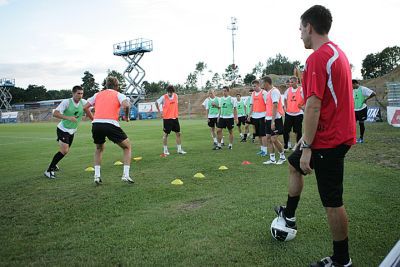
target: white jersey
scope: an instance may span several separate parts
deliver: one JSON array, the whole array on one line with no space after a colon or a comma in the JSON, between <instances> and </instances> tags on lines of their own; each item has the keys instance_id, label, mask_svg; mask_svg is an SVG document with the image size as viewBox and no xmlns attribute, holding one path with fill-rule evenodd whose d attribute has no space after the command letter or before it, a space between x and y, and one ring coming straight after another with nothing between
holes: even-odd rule
<instances>
[{"instance_id":1,"label":"white jersey","mask_svg":"<svg viewBox=\"0 0 400 267\"><path fill-rule=\"evenodd\" d=\"M71 98L67 99L65 99L58 105L54 111L56 110L63 114L66 109L68 109L70 101ZM66 132L72 135L78 130L76 129L70 129L66 128L63 126L62 121L60 121L57 126L61 131ZM85 99L81 99L82 105L84 106L87 102ZM75 107L78 107L79 103L80 102L76 103L76 102L72 100L73 103Z\"/></svg>"},{"instance_id":2,"label":"white jersey","mask_svg":"<svg viewBox=\"0 0 400 267\"><path fill-rule=\"evenodd\" d=\"M275 87L273 87L270 91L266 92L271 95L272 103L279 103L280 100L281 102L281 94L279 90ZM278 111L277 109L275 119L280 119L282 116ZM272 116L265 116L266 120L272 120Z\"/></svg>"}]
</instances>

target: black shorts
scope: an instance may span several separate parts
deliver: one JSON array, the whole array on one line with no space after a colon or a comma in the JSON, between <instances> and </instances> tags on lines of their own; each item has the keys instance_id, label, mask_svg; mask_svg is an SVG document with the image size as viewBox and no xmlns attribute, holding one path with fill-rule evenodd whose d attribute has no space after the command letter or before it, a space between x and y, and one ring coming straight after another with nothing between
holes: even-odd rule
<instances>
[{"instance_id":1,"label":"black shorts","mask_svg":"<svg viewBox=\"0 0 400 267\"><path fill-rule=\"evenodd\" d=\"M178 118L174 119L164 119L163 122L163 130L166 134L170 134L171 132L172 131L178 133L180 132L180 126Z\"/></svg>"},{"instance_id":2,"label":"black shorts","mask_svg":"<svg viewBox=\"0 0 400 267\"><path fill-rule=\"evenodd\" d=\"M218 118L208 118L208 126L211 127L215 127L217 126L217 122Z\"/></svg>"},{"instance_id":3,"label":"black shorts","mask_svg":"<svg viewBox=\"0 0 400 267\"><path fill-rule=\"evenodd\" d=\"M318 189L322 203L324 207L339 207L343 205L342 194L343 196L343 190L344 158L351 146L342 144L335 148L323 149L313 149L310 163L310 167L314 169L317 181ZM288 158L289 163L299 172L304 175L306 174L300 169L300 160L302 153L298 145L296 149Z\"/></svg>"},{"instance_id":4,"label":"black shorts","mask_svg":"<svg viewBox=\"0 0 400 267\"><path fill-rule=\"evenodd\" d=\"M241 125L245 125L246 123L247 117L245 116L240 116L242 117L238 117L238 121L237 126L240 127Z\"/></svg>"},{"instance_id":5,"label":"black shorts","mask_svg":"<svg viewBox=\"0 0 400 267\"><path fill-rule=\"evenodd\" d=\"M67 144L71 147L74 138L74 134L72 134L72 135L67 132L62 131L62 130L57 127L57 141L60 141L66 144Z\"/></svg>"},{"instance_id":6,"label":"black shorts","mask_svg":"<svg viewBox=\"0 0 400 267\"><path fill-rule=\"evenodd\" d=\"M228 128L226 129L230 130L234 128L234 118L219 118L218 122L217 127L221 129Z\"/></svg>"},{"instance_id":7,"label":"black shorts","mask_svg":"<svg viewBox=\"0 0 400 267\"><path fill-rule=\"evenodd\" d=\"M271 125L272 120L267 120L266 123L266 134L269 135L273 136L278 135L282 135L284 127L283 126L283 122L282 118L278 118L280 119L275 119L275 130L273 131L272 132Z\"/></svg>"},{"instance_id":8,"label":"black shorts","mask_svg":"<svg viewBox=\"0 0 400 267\"><path fill-rule=\"evenodd\" d=\"M366 106L364 109L357 111L355 111L355 115L356 121L358 121L362 122L366 120L367 118L367 113L368 109Z\"/></svg>"},{"instance_id":9,"label":"black shorts","mask_svg":"<svg viewBox=\"0 0 400 267\"><path fill-rule=\"evenodd\" d=\"M255 126L255 132L256 136L257 136L261 137L266 136L266 126L265 117L261 117L263 118L252 118L254 126Z\"/></svg>"},{"instance_id":10,"label":"black shorts","mask_svg":"<svg viewBox=\"0 0 400 267\"><path fill-rule=\"evenodd\" d=\"M129 137L127 137L127 136L121 128L109 123L93 123L92 126L92 136L95 144L104 144L106 141L106 137L110 140L115 143L120 143Z\"/></svg>"}]
</instances>

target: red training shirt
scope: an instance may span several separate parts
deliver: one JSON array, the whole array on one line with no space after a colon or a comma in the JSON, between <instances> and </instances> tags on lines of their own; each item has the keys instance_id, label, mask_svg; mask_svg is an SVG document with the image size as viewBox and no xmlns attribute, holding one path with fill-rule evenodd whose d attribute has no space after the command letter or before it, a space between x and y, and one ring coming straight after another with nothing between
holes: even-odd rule
<instances>
[{"instance_id":1,"label":"red training shirt","mask_svg":"<svg viewBox=\"0 0 400 267\"><path fill-rule=\"evenodd\" d=\"M311 96L315 96L321 100L321 108L317 131L312 144L312 149L334 148L342 144L353 145L356 140L356 125L354 111L352 80L349 61L343 51L335 44L331 42L327 42L309 56L306 62L302 83L304 95L306 100Z\"/></svg>"}]
</instances>

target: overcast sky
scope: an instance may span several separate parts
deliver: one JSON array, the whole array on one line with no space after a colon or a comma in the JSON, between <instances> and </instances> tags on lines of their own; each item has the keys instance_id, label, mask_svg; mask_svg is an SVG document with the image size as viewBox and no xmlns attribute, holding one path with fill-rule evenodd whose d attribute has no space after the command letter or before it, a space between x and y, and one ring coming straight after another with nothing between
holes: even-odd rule
<instances>
[{"instance_id":1,"label":"overcast sky","mask_svg":"<svg viewBox=\"0 0 400 267\"><path fill-rule=\"evenodd\" d=\"M331 10L333 17L333 23L329 37L342 48L355 68L353 76L359 79L362 61L367 54L379 52L386 47L400 45L399 22L400 0L329 1L269 0L72 0L0 0L0 77L15 78L17 86L25 88L30 84L43 85L48 89L70 89L73 85L82 83L83 72L87 70L94 74L97 82L101 83L108 69L114 69L122 73L127 65L123 58L113 55L113 43L139 38L153 39L154 51L145 54L140 63L146 72L145 80L152 81L164 80L174 83L184 83L188 74L194 70L197 62L204 61L210 70L221 74L232 61L231 33L227 28L233 15L238 21L238 29L235 41L235 62L243 75L250 72L257 62L263 62L279 53L292 60L298 60L303 63L311 52L304 49L299 30L299 18L304 11L315 4L323 4Z\"/></svg>"}]
</instances>

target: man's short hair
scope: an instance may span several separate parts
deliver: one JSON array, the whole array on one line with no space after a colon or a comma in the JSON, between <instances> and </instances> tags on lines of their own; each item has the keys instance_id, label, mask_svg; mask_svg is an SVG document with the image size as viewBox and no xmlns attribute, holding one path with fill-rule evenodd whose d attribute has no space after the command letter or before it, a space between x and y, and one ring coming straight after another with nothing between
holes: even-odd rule
<instances>
[{"instance_id":1,"label":"man's short hair","mask_svg":"<svg viewBox=\"0 0 400 267\"><path fill-rule=\"evenodd\" d=\"M249 91L249 93L251 93L255 91L252 87Z\"/></svg>"},{"instance_id":2,"label":"man's short hair","mask_svg":"<svg viewBox=\"0 0 400 267\"><path fill-rule=\"evenodd\" d=\"M105 88L107 89L111 89L118 90L118 80L117 78L112 76L108 76L106 79Z\"/></svg>"},{"instance_id":3,"label":"man's short hair","mask_svg":"<svg viewBox=\"0 0 400 267\"><path fill-rule=\"evenodd\" d=\"M229 91L229 87L227 86L223 86L222 90L223 89L224 90L225 89L228 93Z\"/></svg>"},{"instance_id":4,"label":"man's short hair","mask_svg":"<svg viewBox=\"0 0 400 267\"><path fill-rule=\"evenodd\" d=\"M236 96L241 96L241 94L239 93L237 93Z\"/></svg>"},{"instance_id":5,"label":"man's short hair","mask_svg":"<svg viewBox=\"0 0 400 267\"><path fill-rule=\"evenodd\" d=\"M254 85L254 84L258 84L259 85L260 84L259 80L255 79L257 80L253 80L251 84Z\"/></svg>"},{"instance_id":6,"label":"man's short hair","mask_svg":"<svg viewBox=\"0 0 400 267\"><path fill-rule=\"evenodd\" d=\"M168 85L166 89L167 92L170 93L174 93L175 91L175 87L172 85Z\"/></svg>"},{"instance_id":7,"label":"man's short hair","mask_svg":"<svg viewBox=\"0 0 400 267\"><path fill-rule=\"evenodd\" d=\"M321 5L314 5L306 11L301 15L301 22L304 27L309 23L317 33L321 35L328 34L330 30L332 23L332 16L330 10Z\"/></svg>"},{"instance_id":8,"label":"man's short hair","mask_svg":"<svg viewBox=\"0 0 400 267\"><path fill-rule=\"evenodd\" d=\"M84 90L83 89L81 86L77 85L78 86L74 86L72 89L72 92L75 93L80 90Z\"/></svg>"},{"instance_id":9,"label":"man's short hair","mask_svg":"<svg viewBox=\"0 0 400 267\"><path fill-rule=\"evenodd\" d=\"M352 84L359 84L359 81L355 79L352 79Z\"/></svg>"},{"instance_id":10,"label":"man's short hair","mask_svg":"<svg viewBox=\"0 0 400 267\"><path fill-rule=\"evenodd\" d=\"M272 80L269 76L265 76L261 78L262 81L271 85L272 85Z\"/></svg>"},{"instance_id":11,"label":"man's short hair","mask_svg":"<svg viewBox=\"0 0 400 267\"><path fill-rule=\"evenodd\" d=\"M290 81L294 81L298 82L298 78L294 76L293 75L290 79Z\"/></svg>"}]
</instances>

